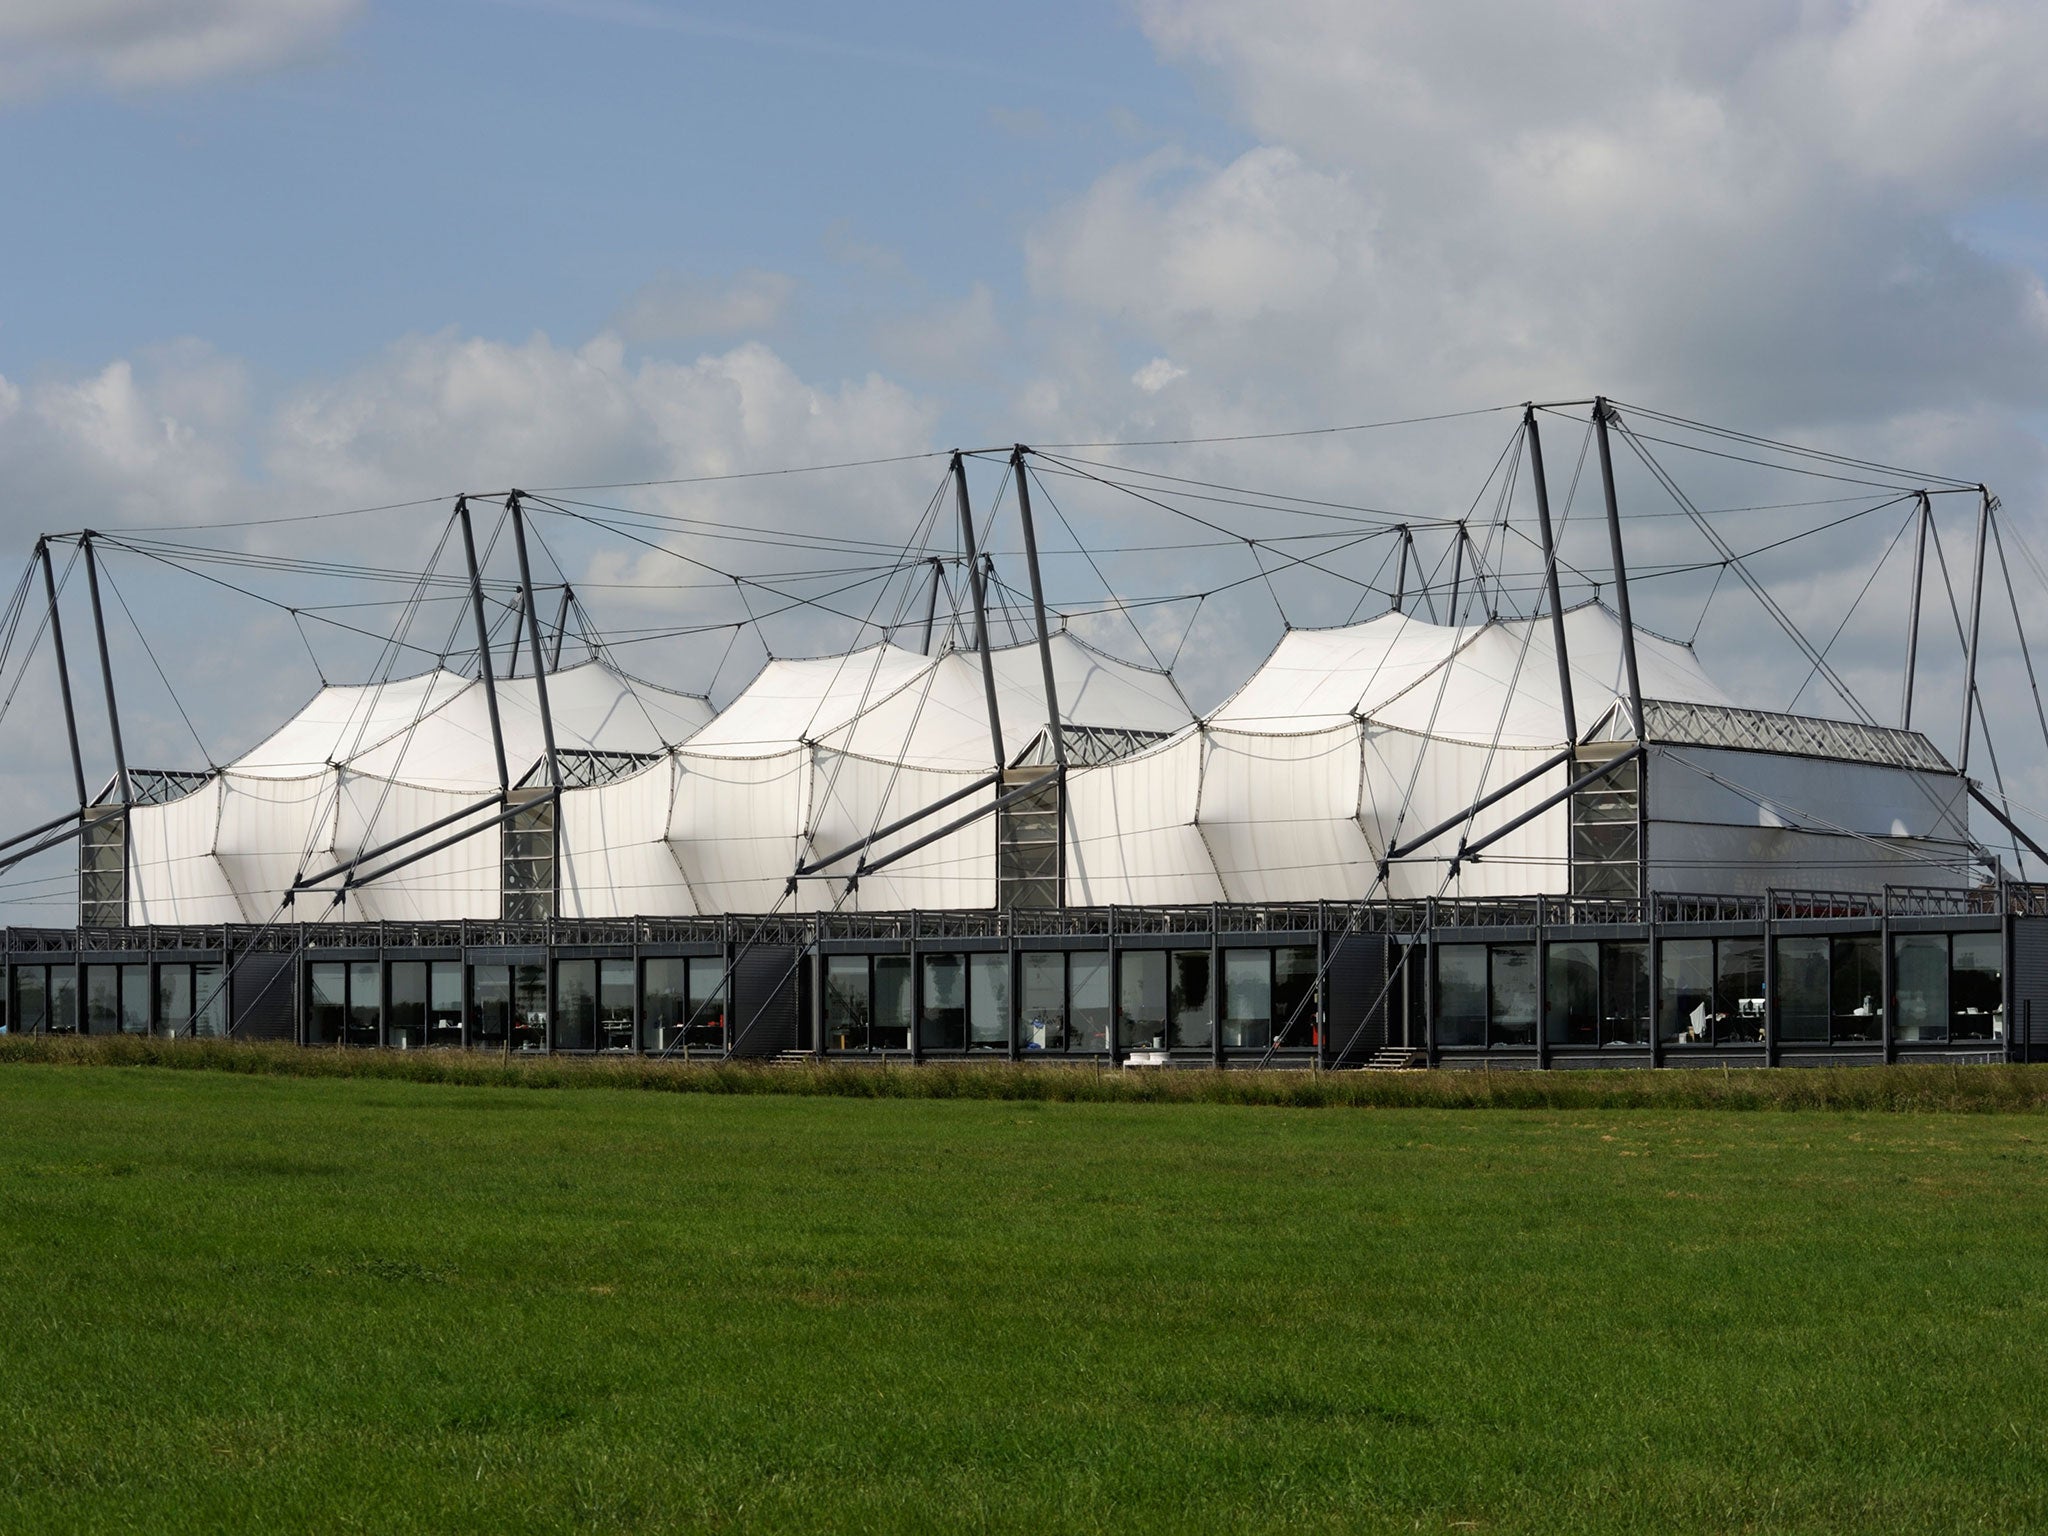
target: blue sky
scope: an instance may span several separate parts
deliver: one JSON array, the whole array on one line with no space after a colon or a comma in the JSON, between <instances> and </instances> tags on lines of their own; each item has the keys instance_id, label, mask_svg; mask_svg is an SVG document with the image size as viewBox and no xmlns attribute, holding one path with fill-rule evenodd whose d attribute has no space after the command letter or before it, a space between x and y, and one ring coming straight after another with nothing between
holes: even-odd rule
<instances>
[{"instance_id":1,"label":"blue sky","mask_svg":"<svg viewBox=\"0 0 2048 1536\"><path fill-rule=\"evenodd\" d=\"M1167 142L1224 157L1244 142L1185 73L1162 64L1129 18L1101 5L879 7L851 29L845 7L789 5L764 25L758 7L427 0L370 9L320 56L253 77L144 93L60 92L0 115L12 205L27 216L0 247L0 290L19 296L0 319L0 372L79 371L173 337L202 337L274 384L355 365L394 336L413 331L579 340L607 326L639 288L664 273L769 270L796 277L803 298L775 329L779 348L803 373L860 374L875 366L868 320L986 284L1006 309L1020 300L1022 229L1112 164Z\"/></svg>"}]
</instances>

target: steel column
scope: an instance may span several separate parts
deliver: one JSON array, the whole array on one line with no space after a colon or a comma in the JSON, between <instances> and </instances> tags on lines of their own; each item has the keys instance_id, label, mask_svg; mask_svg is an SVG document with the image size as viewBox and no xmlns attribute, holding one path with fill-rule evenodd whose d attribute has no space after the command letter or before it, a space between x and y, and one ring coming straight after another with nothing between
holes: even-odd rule
<instances>
[{"instance_id":1,"label":"steel column","mask_svg":"<svg viewBox=\"0 0 2048 1536\"><path fill-rule=\"evenodd\" d=\"M1910 729L1915 689L1927 535L1932 516L1930 495L1923 489L1918 495L1917 529L1909 611L1908 641L1902 689L1901 729Z\"/></svg>"},{"instance_id":2,"label":"steel column","mask_svg":"<svg viewBox=\"0 0 2048 1536\"><path fill-rule=\"evenodd\" d=\"M99 590L96 559L92 547L92 534L89 529L81 538L80 542L86 565L91 606L95 630L117 778L119 801L123 806L130 805L132 798ZM1980 573L1982 554L1980 541Z\"/></svg>"},{"instance_id":3,"label":"steel column","mask_svg":"<svg viewBox=\"0 0 2048 1536\"><path fill-rule=\"evenodd\" d=\"M1635 635L1632 619L1623 544L1609 438L1609 422L1613 408L1603 397L1594 401L1594 418L1616 593L1617 615L1621 624L1623 655L1630 707L1633 713L1633 738L1639 745L1643 742L1645 727Z\"/></svg>"},{"instance_id":4,"label":"steel column","mask_svg":"<svg viewBox=\"0 0 2048 1536\"><path fill-rule=\"evenodd\" d=\"M528 595L526 606L526 623L535 675L537 702L541 719L550 787L558 792L561 788L560 769L549 703L548 689L537 611L537 596L533 589L520 493L515 490L508 496L507 505L513 524L516 549L522 585Z\"/></svg>"},{"instance_id":5,"label":"steel column","mask_svg":"<svg viewBox=\"0 0 2048 1536\"><path fill-rule=\"evenodd\" d=\"M927 610L924 621L920 652L930 655L938 599L942 575L943 560L935 556L930 558L931 576Z\"/></svg>"},{"instance_id":6,"label":"steel column","mask_svg":"<svg viewBox=\"0 0 2048 1536\"><path fill-rule=\"evenodd\" d=\"M1049 730L1057 780L1055 888L1057 906L1064 907L1068 817L1066 795L1068 765L1044 600L1041 571L1029 494L1024 444L1014 446L1012 457L1041 664Z\"/></svg>"},{"instance_id":7,"label":"steel column","mask_svg":"<svg viewBox=\"0 0 2048 1536\"><path fill-rule=\"evenodd\" d=\"M1539 429L1533 406L1525 407L1524 421L1545 570L1545 577L1567 743L1576 743L1578 739L1575 705L1557 570L1558 558L1551 515Z\"/></svg>"},{"instance_id":8,"label":"steel column","mask_svg":"<svg viewBox=\"0 0 2048 1536\"><path fill-rule=\"evenodd\" d=\"M500 792L509 791L510 782L485 613L483 592L470 515L465 497L458 497L455 512L461 531L469 578L477 641L480 678L484 689Z\"/></svg>"},{"instance_id":9,"label":"steel column","mask_svg":"<svg viewBox=\"0 0 2048 1536\"><path fill-rule=\"evenodd\" d=\"M1983 583L1988 529L1993 500L1988 490L1980 486L1980 509L1975 544L1971 605L1966 648L1966 673L1962 699L1961 729L1957 768L1958 776L1966 776L1969 762L1973 708L1975 704Z\"/></svg>"},{"instance_id":10,"label":"steel column","mask_svg":"<svg viewBox=\"0 0 2048 1536\"><path fill-rule=\"evenodd\" d=\"M562 650L573 597L573 588L565 581L555 623L555 631L549 662L550 670L559 670Z\"/></svg>"},{"instance_id":11,"label":"steel column","mask_svg":"<svg viewBox=\"0 0 2048 1536\"><path fill-rule=\"evenodd\" d=\"M81 811L87 805L88 797L82 769L82 757L78 735L72 691L62 633L57 591L47 541L38 539L37 554L42 565L48 604L50 629L57 666L61 699L78 801Z\"/></svg>"},{"instance_id":12,"label":"steel column","mask_svg":"<svg viewBox=\"0 0 2048 1536\"><path fill-rule=\"evenodd\" d=\"M956 451L951 458L964 552L974 610L976 643L980 658L992 745L993 768L1000 773L1006 765L1006 752L1001 729L986 616L985 589L977 555L973 517L962 455Z\"/></svg>"}]
</instances>

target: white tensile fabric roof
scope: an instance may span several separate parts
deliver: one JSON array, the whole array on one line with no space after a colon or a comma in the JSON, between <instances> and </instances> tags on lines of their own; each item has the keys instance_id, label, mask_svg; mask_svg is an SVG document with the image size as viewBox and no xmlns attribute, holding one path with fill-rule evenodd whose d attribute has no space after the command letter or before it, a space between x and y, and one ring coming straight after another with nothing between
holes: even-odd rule
<instances>
[{"instance_id":1,"label":"white tensile fabric roof","mask_svg":"<svg viewBox=\"0 0 2048 1536\"><path fill-rule=\"evenodd\" d=\"M1564 889L1571 832L1568 806L1547 808L1446 880L1459 845L1540 806L1566 782L1557 768L1375 876L1384 853L1550 759L1568 743L1549 618L1453 626L1395 612L1340 629L1291 631L1238 692L1196 721L1169 676L1109 657L1064 632L1050 642L1065 723L1161 739L1128 757L1070 770L1065 823L1067 900L1076 905L1515 895ZM997 817L979 817L848 887L859 853L791 883L797 869L850 845L878 859L988 804L999 791L987 786L885 838L875 832L991 775L994 763L979 655L952 648L932 657L883 644L834 658L774 660L714 719L703 700L643 684L595 662L549 676L559 747L657 758L612 782L566 791L559 809L558 902L564 918L823 909L987 908L997 901ZM328 687L280 729L185 798L131 814L131 917L138 922L266 922L294 877L457 811L498 787L483 693L476 681L438 671L376 687ZM1711 741L1655 746L1648 774L1653 884L1690 891L1953 882L1967 878L1967 808L1953 774L1885 763ZM492 828L354 892L339 910L302 898L297 918L488 919L499 915L499 831ZM1586 737L1625 699L1620 623L1606 608L1585 604L1564 616L1578 730ZM992 651L1006 763L1027 761L1047 719L1038 648L1026 643ZM1644 698L1715 710L1735 707L1684 645L1637 631ZM498 685L512 776L527 776L543 753L533 680L525 677Z\"/></svg>"},{"instance_id":2,"label":"white tensile fabric roof","mask_svg":"<svg viewBox=\"0 0 2048 1536\"><path fill-rule=\"evenodd\" d=\"M985 689L978 652L950 649L931 657L887 644L836 657L770 661L752 683L688 743L692 755L743 757L771 755L802 743L913 768L986 772L993 768ZM1049 637L1062 719L1068 724L1168 734L1188 726L1194 717L1167 675L1109 657L1063 631ZM1007 762L1014 760L1047 725L1040 652L1035 642L990 649Z\"/></svg>"},{"instance_id":3,"label":"white tensile fabric roof","mask_svg":"<svg viewBox=\"0 0 2048 1536\"><path fill-rule=\"evenodd\" d=\"M284 725L181 799L131 811L131 918L138 923L268 922L294 879L456 812L499 788L485 693L480 681L438 670L381 684L326 686ZM707 700L646 684L595 661L548 675L550 709L559 750L654 755L687 738L711 716ZM326 895L303 896L299 915L439 919L497 914L499 837L489 829L378 884L331 913ZM536 683L526 676L497 683L508 769L515 782L532 773L545 754Z\"/></svg>"},{"instance_id":4,"label":"white tensile fabric roof","mask_svg":"<svg viewBox=\"0 0 2048 1536\"><path fill-rule=\"evenodd\" d=\"M1239 731L1295 734L1328 729L1354 717L1445 740L1518 747L1563 745L1567 740L1550 619L1503 620L1481 625L1436 625L1411 614L1389 613L1343 628L1291 631L1244 687L1208 718L1212 726ZM1564 619L1577 719L1582 732L1626 693L1621 624L1604 606L1589 604L1567 610ZM1733 706L1735 702L1708 677L1690 649L1637 628L1636 645L1643 697Z\"/></svg>"}]
</instances>

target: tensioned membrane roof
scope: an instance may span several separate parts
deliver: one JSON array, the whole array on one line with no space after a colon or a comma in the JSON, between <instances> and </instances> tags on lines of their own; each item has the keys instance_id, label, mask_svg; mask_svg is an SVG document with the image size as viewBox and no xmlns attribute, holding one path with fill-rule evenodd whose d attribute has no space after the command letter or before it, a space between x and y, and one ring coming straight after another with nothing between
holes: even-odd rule
<instances>
[{"instance_id":1,"label":"tensioned membrane roof","mask_svg":"<svg viewBox=\"0 0 2048 1536\"><path fill-rule=\"evenodd\" d=\"M381 684L328 686L268 738L226 766L228 772L246 777L289 779L314 776L334 768L428 787L486 792L497 786L487 702L481 682L444 669ZM565 752L658 753L691 737L712 715L708 701L630 677L597 660L548 674L548 694L557 747ZM496 687L509 769L516 783L545 753L535 681L529 676L498 681Z\"/></svg>"},{"instance_id":2,"label":"tensioned membrane roof","mask_svg":"<svg viewBox=\"0 0 2048 1536\"><path fill-rule=\"evenodd\" d=\"M933 657L884 643L836 657L771 661L745 690L687 743L691 756L760 757L782 753L806 744L881 761L935 769L986 771L993 767L985 691L978 652L948 649ZM1112 658L1062 631L1049 638L1062 719L1066 724L1167 734L1190 726L1193 715L1168 675ZM1040 656L1035 641L990 649L1007 763L1015 760L1045 728L1047 719Z\"/></svg>"}]
</instances>

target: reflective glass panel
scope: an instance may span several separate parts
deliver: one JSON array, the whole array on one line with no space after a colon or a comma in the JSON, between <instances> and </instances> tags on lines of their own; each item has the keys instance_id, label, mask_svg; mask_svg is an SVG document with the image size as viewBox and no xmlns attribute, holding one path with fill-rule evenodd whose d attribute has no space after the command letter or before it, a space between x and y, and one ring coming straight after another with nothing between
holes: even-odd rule
<instances>
[{"instance_id":1,"label":"reflective glass panel","mask_svg":"<svg viewBox=\"0 0 2048 1536\"><path fill-rule=\"evenodd\" d=\"M1951 940L1950 1016L1952 1040L2001 1040L2005 1038L2002 979L2003 938L2000 933L1956 933Z\"/></svg>"},{"instance_id":2,"label":"reflective glass panel","mask_svg":"<svg viewBox=\"0 0 2048 1536\"><path fill-rule=\"evenodd\" d=\"M1123 1050L1165 1050L1169 1007L1168 954L1159 950L1126 950L1119 954L1119 1039Z\"/></svg>"},{"instance_id":3,"label":"reflective glass panel","mask_svg":"<svg viewBox=\"0 0 2048 1536\"><path fill-rule=\"evenodd\" d=\"M28 1033L46 1032L49 1028L46 982L47 970L40 966L23 966L14 969L14 994L13 1027L17 1032Z\"/></svg>"},{"instance_id":4,"label":"reflective glass panel","mask_svg":"<svg viewBox=\"0 0 2048 1536\"><path fill-rule=\"evenodd\" d=\"M1831 982L1832 1038L1837 1041L1876 1041L1882 1038L1882 947L1879 935L1836 936L1832 941L1832 973Z\"/></svg>"},{"instance_id":5,"label":"reflective glass panel","mask_svg":"<svg viewBox=\"0 0 2048 1536\"><path fill-rule=\"evenodd\" d=\"M542 1050L547 1042L547 968L540 964L524 964L512 967L513 999L513 1045L515 1049Z\"/></svg>"},{"instance_id":6,"label":"reflective glass panel","mask_svg":"<svg viewBox=\"0 0 2048 1536\"><path fill-rule=\"evenodd\" d=\"M643 983L641 1002L641 1049L647 1054L659 1054L681 1046L683 1025L688 1009L688 961L681 957L655 957L642 961Z\"/></svg>"},{"instance_id":7,"label":"reflective glass panel","mask_svg":"<svg viewBox=\"0 0 2048 1536\"><path fill-rule=\"evenodd\" d=\"M865 1050L868 1046L870 1014L869 959L864 955L831 955L826 958L826 994L825 1003L826 1045L829 1050Z\"/></svg>"},{"instance_id":8,"label":"reflective glass panel","mask_svg":"<svg viewBox=\"0 0 2048 1536\"><path fill-rule=\"evenodd\" d=\"M587 960L560 960L556 966L553 1049L574 1052L592 1050L595 1037L597 961Z\"/></svg>"},{"instance_id":9,"label":"reflective glass panel","mask_svg":"<svg viewBox=\"0 0 2048 1536\"><path fill-rule=\"evenodd\" d=\"M1437 1044L1448 1048L1485 1045L1488 998L1487 953L1483 945L1445 945L1437 946L1435 1004L1437 1019Z\"/></svg>"},{"instance_id":10,"label":"reflective glass panel","mask_svg":"<svg viewBox=\"0 0 2048 1536\"><path fill-rule=\"evenodd\" d=\"M323 962L309 966L309 1003L307 1023L308 1040L314 1044L339 1044L344 1037L346 1006L347 967L341 963Z\"/></svg>"},{"instance_id":11,"label":"reflective glass panel","mask_svg":"<svg viewBox=\"0 0 2048 1536\"><path fill-rule=\"evenodd\" d=\"M217 964L201 964L193 966L193 989L196 1010L192 1025L192 1033L204 1037L219 1037L225 1034L228 1001L223 967Z\"/></svg>"},{"instance_id":12,"label":"reflective glass panel","mask_svg":"<svg viewBox=\"0 0 2048 1536\"><path fill-rule=\"evenodd\" d=\"M1490 951L1489 982L1489 1044L1525 1046L1534 1044L1540 987L1534 945L1493 946Z\"/></svg>"},{"instance_id":13,"label":"reflective glass panel","mask_svg":"<svg viewBox=\"0 0 2048 1536\"><path fill-rule=\"evenodd\" d=\"M417 1049L425 1043L428 988L428 963L423 961L400 961L390 963L388 974L388 993L389 1015L386 1042L394 1049Z\"/></svg>"},{"instance_id":14,"label":"reflective glass panel","mask_svg":"<svg viewBox=\"0 0 2048 1536\"><path fill-rule=\"evenodd\" d=\"M149 1029L150 986L149 967L145 964L121 966L121 1012L120 1027L123 1033L146 1034Z\"/></svg>"},{"instance_id":15,"label":"reflective glass panel","mask_svg":"<svg viewBox=\"0 0 2048 1536\"><path fill-rule=\"evenodd\" d=\"M1547 946L1545 989L1545 1037L1550 1046L1593 1045L1599 1042L1600 991L1599 986L1599 945L1590 941L1554 942Z\"/></svg>"},{"instance_id":16,"label":"reflective glass panel","mask_svg":"<svg viewBox=\"0 0 2048 1536\"><path fill-rule=\"evenodd\" d=\"M1896 1002L1895 1037L1901 1041L1945 1041L1948 1036L1949 1011L1948 988L1948 939L1942 934L1913 934L1894 937L1894 979Z\"/></svg>"},{"instance_id":17,"label":"reflective glass panel","mask_svg":"<svg viewBox=\"0 0 2048 1536\"><path fill-rule=\"evenodd\" d=\"M1601 944L1602 1044L1648 1045L1649 1038L1650 992L1647 943L1636 942L1610 942Z\"/></svg>"},{"instance_id":18,"label":"reflective glass panel","mask_svg":"<svg viewBox=\"0 0 2048 1536\"><path fill-rule=\"evenodd\" d=\"M1106 953L1083 951L1069 954L1069 1050L1098 1052L1108 1050L1110 1021L1110 959Z\"/></svg>"},{"instance_id":19,"label":"reflective glass panel","mask_svg":"<svg viewBox=\"0 0 2048 1536\"><path fill-rule=\"evenodd\" d=\"M970 1044L974 1049L1007 1051L1009 1042L1009 957L1006 953L984 954L969 957L969 1008Z\"/></svg>"},{"instance_id":20,"label":"reflective glass panel","mask_svg":"<svg viewBox=\"0 0 2048 1536\"><path fill-rule=\"evenodd\" d=\"M1020 954L1019 1044L1023 1051L1063 1051L1065 1046L1066 969L1064 953L1028 951Z\"/></svg>"},{"instance_id":21,"label":"reflective glass panel","mask_svg":"<svg viewBox=\"0 0 2048 1536\"><path fill-rule=\"evenodd\" d=\"M920 1048L927 1051L957 1051L966 1048L966 967L964 955L923 955L923 986Z\"/></svg>"},{"instance_id":22,"label":"reflective glass panel","mask_svg":"<svg viewBox=\"0 0 2048 1536\"><path fill-rule=\"evenodd\" d=\"M1230 949L1222 951L1224 1016L1222 1041L1225 1049L1263 1049L1271 1045L1272 1017L1272 956L1268 949Z\"/></svg>"},{"instance_id":23,"label":"reflective glass panel","mask_svg":"<svg viewBox=\"0 0 2048 1536\"><path fill-rule=\"evenodd\" d=\"M1776 939L1775 1000L1778 1038L1787 1042L1825 1042L1829 1038L1830 942L1826 937L1790 936Z\"/></svg>"},{"instance_id":24,"label":"reflective glass panel","mask_svg":"<svg viewBox=\"0 0 2048 1536\"><path fill-rule=\"evenodd\" d=\"M1718 1041L1762 1041L1765 1006L1765 952L1762 938L1750 939L1725 939L1716 942L1715 1028Z\"/></svg>"},{"instance_id":25,"label":"reflective glass panel","mask_svg":"<svg viewBox=\"0 0 2048 1536\"><path fill-rule=\"evenodd\" d=\"M726 998L726 961L720 956L691 957L688 963L689 989L688 1037L691 1048L723 1051L726 1046L727 1003Z\"/></svg>"},{"instance_id":26,"label":"reflective glass panel","mask_svg":"<svg viewBox=\"0 0 2048 1536\"><path fill-rule=\"evenodd\" d=\"M1212 1047L1214 1032L1210 953L1203 951L1175 951L1172 956L1172 1045L1174 1049L1207 1051Z\"/></svg>"},{"instance_id":27,"label":"reflective glass panel","mask_svg":"<svg viewBox=\"0 0 2048 1536\"><path fill-rule=\"evenodd\" d=\"M483 1050L502 1050L506 1048L511 1031L512 995L511 967L503 965L480 964L470 967L470 1019L469 1042L472 1047Z\"/></svg>"},{"instance_id":28,"label":"reflective glass panel","mask_svg":"<svg viewBox=\"0 0 2048 1536\"><path fill-rule=\"evenodd\" d=\"M1318 965L1318 950L1311 946L1283 946L1273 951L1273 1019L1283 1047L1304 1048L1320 1045L1320 1022L1315 994Z\"/></svg>"},{"instance_id":29,"label":"reflective glass panel","mask_svg":"<svg viewBox=\"0 0 2048 1536\"><path fill-rule=\"evenodd\" d=\"M879 1050L908 1050L912 1015L911 964L908 956L875 956L873 964L873 1009L870 1030L871 1046Z\"/></svg>"},{"instance_id":30,"label":"reflective glass panel","mask_svg":"<svg viewBox=\"0 0 2048 1536\"><path fill-rule=\"evenodd\" d=\"M1659 945L1658 1012L1660 1039L1668 1043L1686 1045L1708 1043L1712 1038L1714 941L1706 939L1670 939Z\"/></svg>"},{"instance_id":31,"label":"reflective glass panel","mask_svg":"<svg viewBox=\"0 0 2048 1536\"><path fill-rule=\"evenodd\" d=\"M380 966L375 962L355 962L349 966L349 998L348 1043L360 1046L377 1046L381 1038Z\"/></svg>"},{"instance_id":32,"label":"reflective glass panel","mask_svg":"<svg viewBox=\"0 0 2048 1536\"><path fill-rule=\"evenodd\" d=\"M598 1016L598 1047L605 1051L630 1052L634 1045L634 967L632 959L612 958L599 961Z\"/></svg>"},{"instance_id":33,"label":"reflective glass panel","mask_svg":"<svg viewBox=\"0 0 2048 1536\"><path fill-rule=\"evenodd\" d=\"M173 1037L183 1034L189 1027L194 1008L192 967L185 964L164 964L158 970L157 1029L160 1034Z\"/></svg>"}]
</instances>

